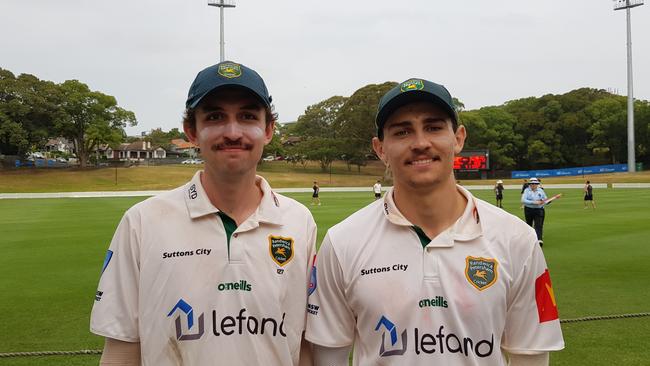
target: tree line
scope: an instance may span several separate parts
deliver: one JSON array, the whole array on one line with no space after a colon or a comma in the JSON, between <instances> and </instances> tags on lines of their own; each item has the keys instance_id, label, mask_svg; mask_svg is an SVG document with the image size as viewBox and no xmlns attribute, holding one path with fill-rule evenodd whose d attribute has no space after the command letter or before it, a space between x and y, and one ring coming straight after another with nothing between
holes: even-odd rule
<instances>
[{"instance_id":1,"label":"tree line","mask_svg":"<svg viewBox=\"0 0 650 366\"><path fill-rule=\"evenodd\" d=\"M548 94L541 97L530 97L508 101L498 106L488 106L473 110L465 110L462 102L455 99L459 115L459 122L469 131L464 150L489 149L492 170L521 170L555 168L627 162L627 98L594 88L581 88L562 94ZM269 152L284 154L319 161L324 171L334 159L346 160L348 164L360 166L373 155L370 139L376 134L374 122L378 102L382 95L397 84L393 82L387 82L382 84L372 84L361 88L348 97L334 96L308 107L295 123L289 124L280 129L284 142L292 137L299 142L283 149L279 144L269 146ZM650 163L650 102L637 99L634 103L636 160L646 164Z\"/></svg>"},{"instance_id":2,"label":"tree line","mask_svg":"<svg viewBox=\"0 0 650 366\"><path fill-rule=\"evenodd\" d=\"M118 106L115 97L97 91L93 91L85 84L77 80L69 80L59 84L39 79L35 75L25 74L15 75L10 71L0 68L0 153L8 155L24 155L36 148L44 146L48 139L54 137L64 137L72 142L81 167L85 167L91 154L102 144L115 146L126 139L124 127L137 125L135 114Z\"/></svg>"},{"instance_id":3,"label":"tree line","mask_svg":"<svg viewBox=\"0 0 650 366\"><path fill-rule=\"evenodd\" d=\"M498 106L489 106L473 110L465 110L463 103L455 98L459 114L459 122L467 128L468 134L465 150L489 149L492 170L519 170L553 168L625 162L627 158L627 124L626 97L612 94L600 89L583 88L557 95L551 94L508 101ZM71 141L82 166L86 165L90 155L98 146L105 144L114 147L122 142L131 140L125 134L124 127L137 125L135 114L118 106L115 97L90 89L86 84L76 80L69 80L59 84L28 74L16 75L0 67L0 153L8 155L23 155L44 145L49 138L62 136ZM291 162L318 161L325 172L334 160L345 160L350 168L356 166L359 170L369 159L376 159L371 146L371 139L376 134L374 120L380 97L397 84L393 82L366 85L348 97L333 96L308 107L296 122L279 126L278 133L265 149L265 154L287 157ZM650 101L636 100L634 104L636 160L646 164L650 163ZM168 132L156 128L145 138L165 148L172 138L184 138L184 134L177 127Z\"/></svg>"}]
</instances>

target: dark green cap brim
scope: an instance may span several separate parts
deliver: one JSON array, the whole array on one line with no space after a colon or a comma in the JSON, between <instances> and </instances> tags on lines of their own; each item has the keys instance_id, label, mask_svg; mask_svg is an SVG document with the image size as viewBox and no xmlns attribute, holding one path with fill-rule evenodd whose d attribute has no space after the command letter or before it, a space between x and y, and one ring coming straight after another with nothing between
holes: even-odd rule
<instances>
[{"instance_id":1,"label":"dark green cap brim","mask_svg":"<svg viewBox=\"0 0 650 366\"><path fill-rule=\"evenodd\" d=\"M240 87L250 91L259 98L265 107L270 108L272 99L263 80L259 74L253 70L241 64L230 61L226 61L215 65L210 66L199 72L190 88L186 102L186 108L195 108L205 96L214 91L226 87ZM226 73L221 68L229 68Z\"/></svg>"},{"instance_id":2,"label":"dark green cap brim","mask_svg":"<svg viewBox=\"0 0 650 366\"><path fill-rule=\"evenodd\" d=\"M415 79L410 79L393 88L384 95L380 101L378 111L375 122L377 129L377 136L383 137L383 128L387 120L391 114L404 105L416 102L429 102L438 106L447 112L450 118L456 123L458 119L451 95L444 86L425 80L421 80L423 84L423 89L406 91L402 91L402 85Z\"/></svg>"}]
</instances>

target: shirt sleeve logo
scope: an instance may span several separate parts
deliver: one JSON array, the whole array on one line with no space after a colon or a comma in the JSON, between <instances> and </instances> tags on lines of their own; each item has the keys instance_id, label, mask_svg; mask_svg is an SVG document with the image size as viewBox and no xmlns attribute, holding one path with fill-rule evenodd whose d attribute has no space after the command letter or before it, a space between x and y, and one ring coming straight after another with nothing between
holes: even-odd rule
<instances>
[{"instance_id":1,"label":"shirt sleeve logo","mask_svg":"<svg viewBox=\"0 0 650 366\"><path fill-rule=\"evenodd\" d=\"M480 291L487 289L495 283L498 277L498 262L494 259L468 256L466 259L466 263L465 274L466 278L470 284Z\"/></svg>"},{"instance_id":2,"label":"shirt sleeve logo","mask_svg":"<svg viewBox=\"0 0 650 366\"><path fill-rule=\"evenodd\" d=\"M314 255L312 265L310 277L310 281L308 287L308 296L312 295L312 293L316 290L317 286L317 276L316 259L316 255Z\"/></svg>"},{"instance_id":3,"label":"shirt sleeve logo","mask_svg":"<svg viewBox=\"0 0 650 366\"><path fill-rule=\"evenodd\" d=\"M108 249L103 263L103 264L101 272L103 274L104 270L105 271L109 264L111 260L113 255L113 251L109 250Z\"/></svg>"},{"instance_id":4,"label":"shirt sleeve logo","mask_svg":"<svg viewBox=\"0 0 650 366\"><path fill-rule=\"evenodd\" d=\"M294 242L293 238L275 236L269 235L269 245L270 255L274 262L281 266L281 267L285 265L293 259L294 250Z\"/></svg>"},{"instance_id":5,"label":"shirt sleeve logo","mask_svg":"<svg viewBox=\"0 0 650 366\"><path fill-rule=\"evenodd\" d=\"M555 297L551 282L549 271L546 269L543 274L538 277L535 282L535 295L537 306L539 321L541 323L558 319L558 311Z\"/></svg>"}]
</instances>

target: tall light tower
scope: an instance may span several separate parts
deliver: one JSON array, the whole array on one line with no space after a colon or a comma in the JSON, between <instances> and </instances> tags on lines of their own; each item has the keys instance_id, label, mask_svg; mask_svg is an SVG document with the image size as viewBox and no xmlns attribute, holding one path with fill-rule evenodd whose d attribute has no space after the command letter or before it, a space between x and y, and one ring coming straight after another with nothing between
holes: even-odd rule
<instances>
[{"instance_id":1,"label":"tall light tower","mask_svg":"<svg viewBox=\"0 0 650 366\"><path fill-rule=\"evenodd\" d=\"M236 6L233 0L208 0L208 5L218 7L220 8L220 62L224 62L225 53L224 48L224 8L233 8Z\"/></svg>"},{"instance_id":2,"label":"tall light tower","mask_svg":"<svg viewBox=\"0 0 650 366\"><path fill-rule=\"evenodd\" d=\"M644 4L644 0L614 0L614 11L625 9L627 14L627 82L628 86L627 99L627 118L628 122L627 127L628 161L628 172L635 172L635 143L634 120L634 110L632 60L631 29L631 14L630 9Z\"/></svg>"}]
</instances>

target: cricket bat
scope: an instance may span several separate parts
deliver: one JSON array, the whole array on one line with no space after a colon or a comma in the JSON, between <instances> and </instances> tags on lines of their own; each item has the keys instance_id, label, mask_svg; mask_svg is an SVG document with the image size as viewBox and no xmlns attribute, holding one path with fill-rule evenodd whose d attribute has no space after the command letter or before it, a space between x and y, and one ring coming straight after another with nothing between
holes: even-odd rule
<instances>
[{"instance_id":1,"label":"cricket bat","mask_svg":"<svg viewBox=\"0 0 650 366\"><path fill-rule=\"evenodd\" d=\"M544 199L544 204L546 205L551 203L553 201L561 197L562 197L562 193L558 194L557 194L545 200Z\"/></svg>"}]
</instances>

